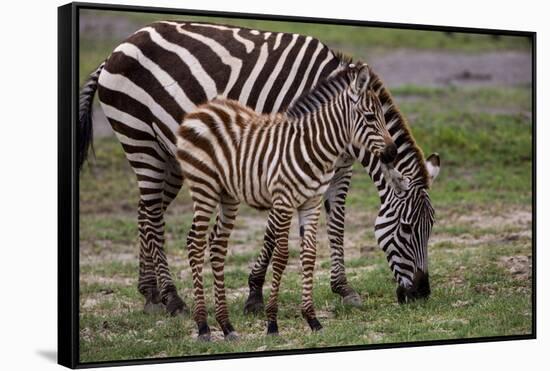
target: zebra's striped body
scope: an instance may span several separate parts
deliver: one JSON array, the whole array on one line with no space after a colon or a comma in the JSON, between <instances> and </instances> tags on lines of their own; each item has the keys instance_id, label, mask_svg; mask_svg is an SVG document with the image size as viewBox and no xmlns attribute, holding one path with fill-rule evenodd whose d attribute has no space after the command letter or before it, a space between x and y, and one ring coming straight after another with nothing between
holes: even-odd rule
<instances>
[{"instance_id":1,"label":"zebra's striped body","mask_svg":"<svg viewBox=\"0 0 550 371\"><path fill-rule=\"evenodd\" d=\"M209 338L204 301L202 274L206 234L211 216L220 203L220 218L217 223L218 228L226 228L221 238L217 229L210 241L216 253L211 253L216 300L216 318L226 336L234 337L234 330L228 318L223 279L223 268L228 239L236 214L237 203L245 202L254 207L270 210L268 230L274 236L273 281L270 297L266 309L269 333L277 333L277 297L280 281L288 259L288 231L294 210L298 210L302 240L300 257L303 270L302 313L314 331L322 328L315 315L312 298L313 271L316 253L316 232L322 198L333 176L337 161L349 145L366 148L379 156L388 145L393 145L386 129L381 105L376 95L367 89L370 73L368 66L360 65L345 69L318 86L289 110L289 114L261 115L235 101L217 98L187 114L178 132L177 156L194 202L194 217L188 239L188 253L193 276L195 300L194 318L198 326L200 337ZM225 212L231 205L231 217Z\"/></svg>"},{"instance_id":2,"label":"zebra's striped body","mask_svg":"<svg viewBox=\"0 0 550 371\"><path fill-rule=\"evenodd\" d=\"M241 29L229 26L175 22L158 22L139 30L122 43L90 77L80 93L80 166L83 162L91 138L91 102L97 88L102 108L124 148L127 157L136 174L140 191L138 210L138 224L140 245L138 290L146 297L146 311L164 302L169 313L173 314L186 310L185 305L176 292L164 253L164 213L181 188L183 178L175 157L175 133L184 114L219 94L238 101L261 113L279 112L315 85L348 64L318 40L308 37L290 34ZM325 195L325 206L331 253L331 288L348 302L358 303L359 297L347 281L345 273L343 244L344 232L344 204L350 181L353 158L358 159L373 179L384 202L387 192L380 161L368 152L358 152L350 148L337 166L335 175ZM373 74L375 89L381 100L389 130L399 147L398 159L413 153L414 166L423 171L423 157L410 135L401 136L403 132L408 133L404 119L395 107L391 97L380 80ZM272 251L272 237L267 232L264 249L249 277L250 295L246 308L253 309L262 305L261 288ZM411 159L407 157L405 168L410 171Z\"/></svg>"}]
</instances>

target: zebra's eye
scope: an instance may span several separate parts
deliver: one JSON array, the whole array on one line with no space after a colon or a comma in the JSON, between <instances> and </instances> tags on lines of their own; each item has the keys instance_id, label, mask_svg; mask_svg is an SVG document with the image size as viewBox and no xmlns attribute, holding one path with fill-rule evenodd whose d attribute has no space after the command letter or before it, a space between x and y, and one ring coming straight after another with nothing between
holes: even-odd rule
<instances>
[{"instance_id":1,"label":"zebra's eye","mask_svg":"<svg viewBox=\"0 0 550 371\"><path fill-rule=\"evenodd\" d=\"M410 224L405 223L401 223L401 227L404 233L409 234L413 233L412 232L412 229L410 225Z\"/></svg>"}]
</instances>

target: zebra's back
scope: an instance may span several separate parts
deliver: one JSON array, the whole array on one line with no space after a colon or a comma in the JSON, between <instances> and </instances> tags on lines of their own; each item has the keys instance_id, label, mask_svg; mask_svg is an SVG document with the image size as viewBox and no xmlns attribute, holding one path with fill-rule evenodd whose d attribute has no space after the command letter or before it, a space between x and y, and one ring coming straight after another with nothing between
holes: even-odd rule
<instances>
[{"instance_id":1,"label":"zebra's back","mask_svg":"<svg viewBox=\"0 0 550 371\"><path fill-rule=\"evenodd\" d=\"M159 148L168 148L168 155L173 154L176 131L185 114L218 95L236 100L260 113L277 112L289 105L300 95L336 69L339 63L338 59L330 49L314 38L295 34L268 32L225 26L201 23L165 22L154 23L139 30L117 47L107 61L99 77L99 99L116 132L133 139L142 140L147 138L162 142ZM127 141L126 146L136 145L131 141ZM149 144L150 148L157 149L155 144Z\"/></svg>"}]
</instances>

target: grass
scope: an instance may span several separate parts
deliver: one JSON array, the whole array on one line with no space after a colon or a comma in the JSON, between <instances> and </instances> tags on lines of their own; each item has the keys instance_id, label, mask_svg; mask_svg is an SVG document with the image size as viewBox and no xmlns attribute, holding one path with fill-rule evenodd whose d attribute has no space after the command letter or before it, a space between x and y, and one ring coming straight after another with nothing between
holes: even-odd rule
<instances>
[{"instance_id":1,"label":"grass","mask_svg":"<svg viewBox=\"0 0 550 371\"><path fill-rule=\"evenodd\" d=\"M115 138L104 138L96 141L96 159L93 166L85 167L81 176L80 210L81 267L80 286L80 353L82 362L321 347L526 334L532 331L530 265L531 245L531 145L530 90L526 87L492 89L452 88L446 89L406 86L393 91L400 108L410 120L413 133L426 154L438 150L442 159L442 170L430 193L438 218L430 242L430 271L432 294L429 300L406 305L396 304L394 283L383 253L376 248L372 228L379 201L368 175L357 165L347 203L346 240L346 264L349 282L360 292L364 302L361 308L348 308L331 292L329 282L330 263L324 220L321 221L313 300L325 331L312 335L299 313L300 281L296 226L292 227L290 264L283 279L280 301L280 338L266 338L263 317L247 317L242 314L250 262L254 261L261 245L265 214L243 206L232 238L226 277L229 308L232 321L242 338L236 343L223 342L213 318L212 277L209 268L205 269L207 301L216 340L208 344L196 343L195 324L190 318L172 318L163 314L147 315L142 313L143 300L137 290L137 231L135 211L137 196L135 179ZM192 304L191 278L184 245L190 220L189 197L184 189L167 213L166 248L176 285L188 304Z\"/></svg>"},{"instance_id":2,"label":"grass","mask_svg":"<svg viewBox=\"0 0 550 371\"><path fill-rule=\"evenodd\" d=\"M246 317L242 314L244 295L230 301L230 313L234 324L243 337L237 344L218 341L202 345L193 339L194 323L188 318L171 318L162 314L148 315L141 313L141 299L135 289L120 285L109 285L109 294L103 294L100 303L90 309L81 307L81 348L82 360L105 360L253 351L402 342L519 334L529 332L531 322L529 281L512 280L509 273L493 261L496 257L518 253L529 254L529 245L522 247L487 245L474 250L462 250L451 254L444 248L433 249L431 258L433 263L432 279L434 290L430 300L403 306L396 304L393 295L395 288L383 258L377 253L367 261L375 267L367 273L351 272L349 276L353 285L363 293L364 304L362 308L352 309L344 307L328 288L326 275L317 274L314 302L325 327L321 334L310 334L298 311L299 273L290 272L284 276L280 308L280 339L270 339L264 336L264 322L262 318ZM239 270L228 276L229 293L235 286L240 287L246 279L246 272ZM179 287L180 292L190 292L189 280ZM89 286L92 294L101 287ZM214 310L210 299L208 309L211 314ZM208 292L212 290L210 278L207 282ZM132 278L134 274L129 272L126 277ZM449 281L449 271L453 277ZM90 294L83 290L82 295Z\"/></svg>"},{"instance_id":3,"label":"grass","mask_svg":"<svg viewBox=\"0 0 550 371\"><path fill-rule=\"evenodd\" d=\"M266 21L212 17L190 16L172 16L164 14L155 14L109 11L81 10L81 17L89 17L89 19L103 19L107 22L123 24L127 29L126 33L122 32L120 36L115 37L107 30L96 28L82 30L80 36L80 81L83 82L87 75L109 56L113 49L129 35L146 24L161 20L177 20L207 22L226 24L267 31L297 33L317 37L332 48L351 54L356 54L357 50L361 50L361 55L367 56L371 53L379 53L398 48L411 48L423 50L442 50L472 53L484 51L507 50L528 50L531 46L528 38L516 36L502 36L496 39L489 35L460 33L449 34L442 32L384 28L319 24L295 22Z\"/></svg>"}]
</instances>

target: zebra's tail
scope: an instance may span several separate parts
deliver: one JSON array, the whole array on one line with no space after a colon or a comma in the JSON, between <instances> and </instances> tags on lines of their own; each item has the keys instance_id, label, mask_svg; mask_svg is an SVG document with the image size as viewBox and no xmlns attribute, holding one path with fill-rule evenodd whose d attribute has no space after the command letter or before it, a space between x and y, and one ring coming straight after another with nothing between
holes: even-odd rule
<instances>
[{"instance_id":1,"label":"zebra's tail","mask_svg":"<svg viewBox=\"0 0 550 371\"><path fill-rule=\"evenodd\" d=\"M81 169L88 156L89 149L91 148L93 154L93 136L92 113L92 104L94 96L98 86L98 79L100 74L104 67L105 63L104 61L96 70L91 73L80 91L79 98L79 137L78 152L79 169Z\"/></svg>"}]
</instances>

